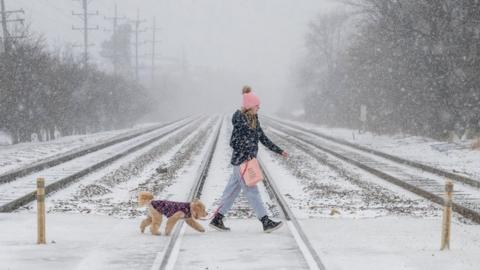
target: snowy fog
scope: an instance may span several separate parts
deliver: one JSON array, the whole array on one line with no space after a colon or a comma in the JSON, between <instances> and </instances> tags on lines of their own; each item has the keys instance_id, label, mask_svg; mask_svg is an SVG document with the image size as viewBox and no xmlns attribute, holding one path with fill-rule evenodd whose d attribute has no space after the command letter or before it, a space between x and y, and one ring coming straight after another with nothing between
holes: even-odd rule
<instances>
[{"instance_id":1,"label":"snowy fog","mask_svg":"<svg viewBox=\"0 0 480 270\"><path fill-rule=\"evenodd\" d=\"M259 95L264 96L264 111L273 112L283 107L285 95L291 87L292 65L295 61L299 52L303 50L304 38L308 22L315 14L334 5L326 1L257 0L237 1L208 0L204 1L180 0L144 0L140 1L126 0L98 0L89 2L89 12L99 12L99 16L90 16L89 21L92 27L99 26L99 30L91 30L89 39L93 45L91 49L91 62L106 70L111 70L113 66L100 56L101 44L111 35L112 21L104 18L114 16L114 4L118 6L118 25L137 19L137 9L141 22L140 44L140 76L147 87L152 87L150 69L151 61L152 19L156 17L157 37L156 67L154 89L151 94L160 102L157 106L166 106L161 112L174 114L227 112L239 106L238 98L242 85L252 85ZM79 27L83 25L80 16L73 16L72 12L81 13L82 8L81 1L47 0L35 1L25 0L7 1L11 9L24 8L25 17L32 30L42 34L52 48L64 49L73 44L80 46L73 49L74 54L81 55L83 38L81 31L72 31L72 26ZM166 98L170 101L162 103ZM134 42L133 35L130 42Z\"/></svg>"},{"instance_id":2,"label":"snowy fog","mask_svg":"<svg viewBox=\"0 0 480 270\"><path fill-rule=\"evenodd\" d=\"M73 114L84 111L91 112L74 127L55 126L44 121L38 128L53 136L56 129L62 134L126 127L135 123L201 113L229 113L240 106L240 88L249 84L262 99L262 112L303 119L319 124L371 131L382 134L406 133L450 140L475 138L480 126L480 98L477 73L479 44L478 1L461 2L446 0L438 5L426 1L401 3L392 0L324 1L257 0L228 2L217 0L193 1L130 1L126 0L108 1L70 1L54 0L31 1L25 0L5 1L5 33L10 36L3 43L11 42L12 52L4 55L2 81L11 84L2 86L2 113L17 112L18 116L3 117L2 132L29 133L20 130L18 119L26 123L29 115L53 110L50 114ZM21 71L20 59L24 62L34 61L35 65L21 73L26 78L17 78L7 61L15 61ZM104 86L88 78L88 70L102 73ZM15 134L13 141L23 141L30 138L30 134ZM59 81L49 80L46 71L53 73L53 77L70 76ZM70 93L65 97L56 93L64 88ZM92 98L100 102L95 105L88 104ZM52 105L44 103L43 98L51 99ZM37 55L25 53L36 48ZM71 121L73 117L53 121ZM8 91L17 92L16 96L9 95ZM37 76L46 81L32 80Z\"/></svg>"},{"instance_id":3,"label":"snowy fog","mask_svg":"<svg viewBox=\"0 0 480 270\"><path fill-rule=\"evenodd\" d=\"M479 270L480 259L480 0L0 0L0 233L0 269L233 269L406 270Z\"/></svg>"}]
</instances>

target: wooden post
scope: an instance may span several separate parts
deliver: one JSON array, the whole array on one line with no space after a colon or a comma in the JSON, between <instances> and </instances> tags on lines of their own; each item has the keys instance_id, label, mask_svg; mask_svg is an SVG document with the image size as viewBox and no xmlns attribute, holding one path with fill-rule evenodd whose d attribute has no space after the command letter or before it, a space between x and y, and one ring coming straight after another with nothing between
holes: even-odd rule
<instances>
[{"instance_id":1,"label":"wooden post","mask_svg":"<svg viewBox=\"0 0 480 270\"><path fill-rule=\"evenodd\" d=\"M451 222L452 206L453 188L453 184L451 180L448 180L445 186L446 195L444 203L443 220L442 231L442 235L441 250L448 249L450 249Z\"/></svg>"},{"instance_id":2,"label":"wooden post","mask_svg":"<svg viewBox=\"0 0 480 270\"><path fill-rule=\"evenodd\" d=\"M45 183L44 178L37 178L37 196L36 194L37 202L37 244L46 244L45 229Z\"/></svg>"}]
</instances>

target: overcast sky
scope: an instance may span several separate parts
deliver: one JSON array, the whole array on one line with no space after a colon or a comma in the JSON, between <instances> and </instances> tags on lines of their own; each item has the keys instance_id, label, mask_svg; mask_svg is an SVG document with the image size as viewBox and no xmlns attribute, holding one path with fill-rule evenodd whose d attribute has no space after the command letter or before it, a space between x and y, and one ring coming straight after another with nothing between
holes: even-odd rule
<instances>
[{"instance_id":1,"label":"overcast sky","mask_svg":"<svg viewBox=\"0 0 480 270\"><path fill-rule=\"evenodd\" d=\"M91 31L91 41L97 45L92 48L92 56L95 62L102 67L102 60L98 55L99 46L111 34L102 30L111 27L111 22L104 19L104 16L113 16L114 2L118 5L119 15L134 19L138 8L142 19L148 20L142 25L146 28L151 26L153 16L156 16L157 25L162 28L157 35L162 43L157 46L160 56L176 59L186 59L191 66L205 66L212 69L232 72L240 82L252 85L262 99L263 104L272 109L277 109L284 99L284 94L290 85L292 66L301 55L308 23L316 14L334 8L331 1L323 0L118 0L89 0L90 12L99 11L100 15L91 17L91 26L99 25L100 31ZM5 0L8 9L22 8L26 11L25 18L34 31L44 34L50 45L63 46L69 43L82 44L82 32L72 30L72 25L81 27L82 23L79 17L72 16L72 11L81 12L81 1L63 0ZM141 39L150 40L151 33L146 31ZM145 45L142 50L145 54L150 51L150 45ZM225 90L239 92L242 84L234 89ZM82 53L81 48L77 48L75 52Z\"/></svg>"}]
</instances>

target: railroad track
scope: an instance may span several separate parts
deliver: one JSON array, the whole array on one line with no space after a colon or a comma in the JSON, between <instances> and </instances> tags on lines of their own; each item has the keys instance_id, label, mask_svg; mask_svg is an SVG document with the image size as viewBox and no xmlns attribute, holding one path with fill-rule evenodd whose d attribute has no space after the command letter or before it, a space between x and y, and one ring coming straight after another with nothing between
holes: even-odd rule
<instances>
[{"instance_id":1,"label":"railroad track","mask_svg":"<svg viewBox=\"0 0 480 270\"><path fill-rule=\"evenodd\" d=\"M277 203L282 214L285 219L290 232L295 240L309 268L309 269L324 270L325 268L318 255L312 246L303 230L285 201L265 167L261 162L262 169L265 175L265 179L264 183L267 190L272 199ZM185 226L182 220L176 227L169 240L165 249L159 253L151 269L156 270L175 269L175 263L180 249L181 243L185 230ZM211 161L217 145L221 128L221 124L216 131L215 138L209 146L209 150L206 154L199 169L194 186L190 192L188 199L200 198L202 194Z\"/></svg>"},{"instance_id":2,"label":"railroad track","mask_svg":"<svg viewBox=\"0 0 480 270\"><path fill-rule=\"evenodd\" d=\"M324 265L319 256L310 242L309 239L303 230L300 224L289 207L265 166L259 159L260 166L263 172L265 178L264 183L269 194L274 198L281 210L282 215L283 215L290 230L294 237L296 242L300 249L310 269L320 270L324 270L326 269Z\"/></svg>"},{"instance_id":3,"label":"railroad track","mask_svg":"<svg viewBox=\"0 0 480 270\"><path fill-rule=\"evenodd\" d=\"M126 135L121 135L114 138L105 142L100 142L93 145L84 147L77 149L49 158L44 159L29 165L9 171L0 175L0 184L7 183L13 181L17 178L30 174L34 172L46 169L93 152L98 151L107 147L138 137L142 135L147 134L187 119L188 118L184 118L179 120L175 120L170 122L158 125L154 127L143 129L141 131L131 132Z\"/></svg>"},{"instance_id":4,"label":"railroad track","mask_svg":"<svg viewBox=\"0 0 480 270\"><path fill-rule=\"evenodd\" d=\"M35 200L35 179L39 176L45 177L46 184L45 191L47 195L64 188L84 176L92 172L110 164L119 159L145 147L171 134L182 129L200 122L200 118L194 118L192 119L184 119L170 123L162 128L125 140L96 151L82 155L76 158L72 158L67 161L40 171L35 172L1 185L0 194L0 212L11 212Z\"/></svg>"},{"instance_id":5,"label":"railroad track","mask_svg":"<svg viewBox=\"0 0 480 270\"><path fill-rule=\"evenodd\" d=\"M266 122L273 133L281 137L311 156L320 161L324 159L318 152L325 153L362 169L380 178L438 204L443 205L444 201L444 195L445 175L442 173L436 173L412 165L408 162L402 162L388 157L384 155L379 155L374 152L368 151L346 144L328 139L311 132L307 132L304 128L282 124L270 119ZM460 180L454 178L457 182L454 193L454 202L452 206L453 210L464 217L480 224L480 189L468 182Z\"/></svg>"},{"instance_id":6,"label":"railroad track","mask_svg":"<svg viewBox=\"0 0 480 270\"><path fill-rule=\"evenodd\" d=\"M180 243L179 239L183 236L185 229L185 224L183 220L180 220L177 224L169 239L167 244L164 250L158 254L152 266L151 270L162 269L173 269L175 262L175 258L178 253L180 247ZM186 201L191 201L196 198L200 198L202 193L203 188L216 147L222 126L222 122L221 120L218 126L214 140L209 145L208 150L200 165L196 178L194 182L194 185L189 194Z\"/></svg>"},{"instance_id":7,"label":"railroad track","mask_svg":"<svg viewBox=\"0 0 480 270\"><path fill-rule=\"evenodd\" d=\"M297 129L329 141L337 143L346 146L387 159L391 161L406 165L448 178L471 186L473 187L480 188L480 180L465 176L450 172L414 161L403 158L380 151L349 142L345 140L333 137L326 134L320 132L307 129L298 125L293 124L284 122L273 118L268 117L267 119L272 122L285 126Z\"/></svg>"}]
</instances>

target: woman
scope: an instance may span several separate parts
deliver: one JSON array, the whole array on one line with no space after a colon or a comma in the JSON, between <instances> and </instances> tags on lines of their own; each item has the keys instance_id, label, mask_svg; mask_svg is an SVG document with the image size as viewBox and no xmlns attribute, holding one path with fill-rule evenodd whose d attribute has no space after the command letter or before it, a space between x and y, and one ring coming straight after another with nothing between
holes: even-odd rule
<instances>
[{"instance_id":1,"label":"woman","mask_svg":"<svg viewBox=\"0 0 480 270\"><path fill-rule=\"evenodd\" d=\"M210 224L210 227L222 231L230 231L223 223L224 216L233 204L242 189L246 196L250 205L255 211L257 217L262 223L264 232L271 232L281 227L283 222L274 222L268 217L257 187L248 187L243 180L240 171L240 165L246 161L256 157L258 150L258 141L274 152L281 154L284 158L288 157L287 153L270 141L264 133L260 125L257 114L259 108L260 102L259 98L251 92L251 87L245 86L242 91L243 97L243 105L242 109L235 112L232 119L233 129L230 141L230 145L233 149L231 163L233 166L233 172L227 184L223 193L220 206Z\"/></svg>"}]
</instances>

